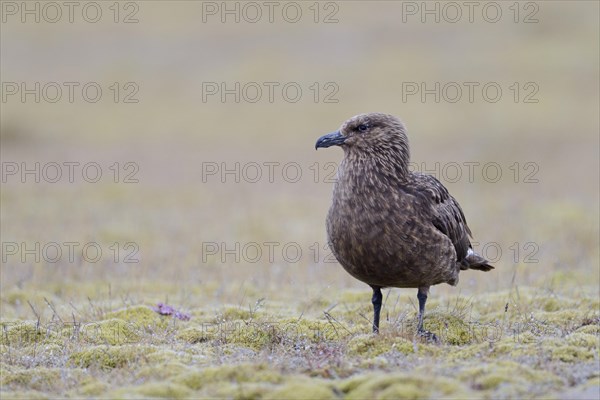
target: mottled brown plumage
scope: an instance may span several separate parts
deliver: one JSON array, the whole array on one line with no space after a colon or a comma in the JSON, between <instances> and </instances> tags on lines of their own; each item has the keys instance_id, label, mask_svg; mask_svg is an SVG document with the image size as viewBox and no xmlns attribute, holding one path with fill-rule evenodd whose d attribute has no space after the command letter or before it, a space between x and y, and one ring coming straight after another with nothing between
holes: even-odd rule
<instances>
[{"instance_id":1,"label":"mottled brown plumage","mask_svg":"<svg viewBox=\"0 0 600 400\"><path fill-rule=\"evenodd\" d=\"M471 233L459 204L434 176L409 171L409 147L404 125L394 116L378 113L358 115L345 122L338 131L321 137L316 144L316 148L338 145L344 149L344 158L338 170L338 178L334 187L333 200L326 222L329 244L335 256L346 271L356 278L370 285L373 289L374 320L373 329L378 332L383 287L418 288L419 310L419 332L434 337L423 329L422 319L429 287L440 283L457 284L460 270L473 269L488 271L493 268L485 259L473 251L469 239Z\"/></svg>"}]
</instances>

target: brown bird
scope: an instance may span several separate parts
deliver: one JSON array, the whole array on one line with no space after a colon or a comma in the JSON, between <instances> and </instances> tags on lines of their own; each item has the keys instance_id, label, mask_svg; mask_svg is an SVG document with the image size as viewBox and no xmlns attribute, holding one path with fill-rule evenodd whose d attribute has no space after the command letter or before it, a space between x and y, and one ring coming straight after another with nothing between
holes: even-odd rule
<instances>
[{"instance_id":1,"label":"brown bird","mask_svg":"<svg viewBox=\"0 0 600 400\"><path fill-rule=\"evenodd\" d=\"M418 333L434 340L436 336L423 329L423 315L430 286L442 283L457 285L460 270L472 269L487 271L493 269L486 259L473 251L469 238L471 233L460 205L435 177L409 170L409 146L405 128L402 122L394 116L380 113L359 114L343 123L338 131L319 137L315 147L341 146L344 151L344 158L339 167L333 194L333 202L329 210L326 223L329 245L338 261L353 277L370 285L373 290L372 303L374 307L373 332L378 333L382 296L381 289L385 287L418 288L417 298L419 303Z\"/></svg>"}]
</instances>

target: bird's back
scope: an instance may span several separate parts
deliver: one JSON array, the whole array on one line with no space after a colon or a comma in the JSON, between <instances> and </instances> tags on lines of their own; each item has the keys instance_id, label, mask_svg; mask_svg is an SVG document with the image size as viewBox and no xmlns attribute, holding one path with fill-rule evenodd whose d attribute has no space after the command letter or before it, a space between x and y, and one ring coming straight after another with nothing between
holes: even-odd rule
<instances>
[{"instance_id":1,"label":"bird's back","mask_svg":"<svg viewBox=\"0 0 600 400\"><path fill-rule=\"evenodd\" d=\"M422 209L428 209L428 215L426 219L451 240L456 252L457 261L463 260L468 255L468 250L471 246L469 238L471 232L468 226L463 212L459 204L456 200L448 191L441 182L431 175L411 172L409 182L405 187L405 190L411 191L420 197L420 201Z\"/></svg>"},{"instance_id":2,"label":"bird's back","mask_svg":"<svg viewBox=\"0 0 600 400\"><path fill-rule=\"evenodd\" d=\"M411 173L411 176L415 191L422 194L424 204L431 206L431 211L430 220L436 228L450 239L454 247L456 254L456 258L459 268L463 270L472 269L487 271L493 269L486 259L473 251L470 241L471 231L467 224L463 211L458 202L448 191L439 180L430 175L418 173Z\"/></svg>"}]
</instances>

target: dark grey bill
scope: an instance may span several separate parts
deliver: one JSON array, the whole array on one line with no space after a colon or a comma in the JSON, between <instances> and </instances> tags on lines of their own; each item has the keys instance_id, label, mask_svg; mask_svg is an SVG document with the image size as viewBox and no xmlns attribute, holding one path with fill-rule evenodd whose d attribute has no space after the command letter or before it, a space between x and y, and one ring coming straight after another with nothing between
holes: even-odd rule
<instances>
[{"instance_id":1,"label":"dark grey bill","mask_svg":"<svg viewBox=\"0 0 600 400\"><path fill-rule=\"evenodd\" d=\"M339 131L337 131L325 135L319 138L316 143L315 149L322 148L326 148L331 146L343 144L346 139L346 137L342 135Z\"/></svg>"}]
</instances>

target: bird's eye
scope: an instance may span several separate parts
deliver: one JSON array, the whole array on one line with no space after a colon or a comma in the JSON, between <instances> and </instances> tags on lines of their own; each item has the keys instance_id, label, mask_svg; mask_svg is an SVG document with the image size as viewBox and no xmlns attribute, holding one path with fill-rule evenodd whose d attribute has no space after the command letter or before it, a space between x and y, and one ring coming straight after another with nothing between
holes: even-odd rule
<instances>
[{"instance_id":1,"label":"bird's eye","mask_svg":"<svg viewBox=\"0 0 600 400\"><path fill-rule=\"evenodd\" d=\"M363 132L367 131L368 127L366 124L362 124L358 126L358 130L361 132Z\"/></svg>"}]
</instances>

